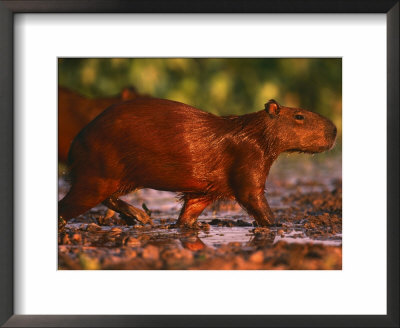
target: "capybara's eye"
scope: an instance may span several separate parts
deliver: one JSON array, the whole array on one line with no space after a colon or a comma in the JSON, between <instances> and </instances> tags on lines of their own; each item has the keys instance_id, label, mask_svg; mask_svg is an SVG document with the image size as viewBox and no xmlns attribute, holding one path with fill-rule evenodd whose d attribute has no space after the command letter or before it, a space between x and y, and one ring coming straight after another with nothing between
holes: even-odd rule
<instances>
[{"instance_id":1,"label":"capybara's eye","mask_svg":"<svg viewBox=\"0 0 400 328\"><path fill-rule=\"evenodd\" d=\"M295 114L295 119L298 120L304 120L304 116L302 115L297 114L296 116Z\"/></svg>"}]
</instances>

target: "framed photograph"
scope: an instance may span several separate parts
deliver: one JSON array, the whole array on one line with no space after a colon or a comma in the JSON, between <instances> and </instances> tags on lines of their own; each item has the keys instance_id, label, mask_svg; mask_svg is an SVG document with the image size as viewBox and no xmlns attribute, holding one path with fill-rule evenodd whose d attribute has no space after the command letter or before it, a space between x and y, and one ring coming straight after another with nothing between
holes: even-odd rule
<instances>
[{"instance_id":1,"label":"framed photograph","mask_svg":"<svg viewBox=\"0 0 400 328\"><path fill-rule=\"evenodd\" d=\"M187 3L180 1L165 2L65 1L16 1L0 1L1 122L0 193L2 216L0 220L1 277L0 322L6 327L29 326L242 326L291 327L358 326L395 327L399 325L398 259L399 131L398 1L303 2L247 1Z\"/></svg>"}]
</instances>

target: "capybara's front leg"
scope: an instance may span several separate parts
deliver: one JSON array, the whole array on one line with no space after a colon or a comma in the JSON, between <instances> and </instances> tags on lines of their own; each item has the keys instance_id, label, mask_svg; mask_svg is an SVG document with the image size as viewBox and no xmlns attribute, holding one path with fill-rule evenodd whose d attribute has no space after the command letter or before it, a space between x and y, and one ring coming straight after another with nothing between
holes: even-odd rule
<instances>
[{"instance_id":1,"label":"capybara's front leg","mask_svg":"<svg viewBox=\"0 0 400 328\"><path fill-rule=\"evenodd\" d=\"M186 227L193 227L195 224L198 217L202 212L212 201L208 199L198 198L189 198L184 200L185 201L176 224L177 226Z\"/></svg>"},{"instance_id":2,"label":"capybara's front leg","mask_svg":"<svg viewBox=\"0 0 400 328\"><path fill-rule=\"evenodd\" d=\"M147 224L148 223L152 225L153 225L153 223L151 219L145 212L141 210L136 208L120 199L114 196L111 196L103 202L104 205L113 210L123 215L128 218L137 220L143 224ZM133 225L134 222L131 219L128 223L129 225Z\"/></svg>"},{"instance_id":3,"label":"capybara's front leg","mask_svg":"<svg viewBox=\"0 0 400 328\"><path fill-rule=\"evenodd\" d=\"M236 195L236 198L240 205L244 207L250 216L254 217L254 218L259 226L269 226L274 224L275 222L274 216L271 210L262 190L257 193L252 192L246 193L247 192L241 193Z\"/></svg>"}]
</instances>

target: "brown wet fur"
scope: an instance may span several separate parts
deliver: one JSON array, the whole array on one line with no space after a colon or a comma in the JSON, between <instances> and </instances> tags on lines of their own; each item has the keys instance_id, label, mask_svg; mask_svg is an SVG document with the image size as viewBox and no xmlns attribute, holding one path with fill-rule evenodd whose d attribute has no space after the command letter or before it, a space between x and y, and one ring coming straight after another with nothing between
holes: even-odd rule
<instances>
[{"instance_id":1,"label":"brown wet fur","mask_svg":"<svg viewBox=\"0 0 400 328\"><path fill-rule=\"evenodd\" d=\"M197 218L206 206L218 199L234 199L254 218L259 226L268 226L274 224L274 216L264 195L265 184L270 167L279 154L285 151L315 153L330 149L334 144L336 137L336 128L332 122L318 114L302 109L285 107L272 100L266 103L264 110L240 116L220 117L178 102L153 98L139 98L111 106L84 128L74 140L69 155L72 188L59 203L59 216L67 220L86 211L111 197L118 203L117 196L142 188L179 192L182 196L184 204L177 223L184 226L194 225ZM124 206L112 206L113 210L126 215Z\"/></svg>"},{"instance_id":2,"label":"brown wet fur","mask_svg":"<svg viewBox=\"0 0 400 328\"><path fill-rule=\"evenodd\" d=\"M126 100L130 100L140 96L133 87L123 89L120 95L114 97L104 98L88 98L64 87L58 87L58 157L60 162L67 163L69 149L73 140L82 128L84 127L98 115L111 105Z\"/></svg>"}]
</instances>

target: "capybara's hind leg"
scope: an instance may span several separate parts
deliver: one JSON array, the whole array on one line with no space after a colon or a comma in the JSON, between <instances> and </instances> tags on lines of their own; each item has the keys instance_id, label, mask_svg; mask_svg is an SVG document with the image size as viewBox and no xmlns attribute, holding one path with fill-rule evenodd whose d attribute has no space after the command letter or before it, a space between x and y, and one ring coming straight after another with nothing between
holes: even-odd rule
<instances>
[{"instance_id":1,"label":"capybara's hind leg","mask_svg":"<svg viewBox=\"0 0 400 328\"><path fill-rule=\"evenodd\" d=\"M73 184L71 188L67 194L63 199L59 201L58 206L58 216L67 221L87 211L93 207L99 204L111 194L115 192L115 191L112 185L108 185L103 181L85 181L85 184Z\"/></svg>"},{"instance_id":2,"label":"capybara's hind leg","mask_svg":"<svg viewBox=\"0 0 400 328\"><path fill-rule=\"evenodd\" d=\"M132 226L134 223L133 218L144 224L150 223L151 225L153 224L151 219L145 212L141 210L136 208L115 196L112 196L103 201L104 205L128 218L127 223Z\"/></svg>"},{"instance_id":3,"label":"capybara's hind leg","mask_svg":"<svg viewBox=\"0 0 400 328\"><path fill-rule=\"evenodd\" d=\"M58 215L62 218L67 221L87 211L101 202L102 199L94 195L89 193L85 194L78 193L71 190L63 199L59 201L58 206Z\"/></svg>"},{"instance_id":4,"label":"capybara's hind leg","mask_svg":"<svg viewBox=\"0 0 400 328\"><path fill-rule=\"evenodd\" d=\"M198 217L203 211L212 201L208 199L202 198L188 198L190 199L185 199L185 201L180 214L178 220L176 224L183 227L189 227L194 226Z\"/></svg>"}]
</instances>

